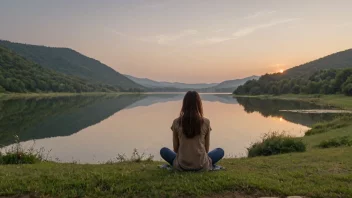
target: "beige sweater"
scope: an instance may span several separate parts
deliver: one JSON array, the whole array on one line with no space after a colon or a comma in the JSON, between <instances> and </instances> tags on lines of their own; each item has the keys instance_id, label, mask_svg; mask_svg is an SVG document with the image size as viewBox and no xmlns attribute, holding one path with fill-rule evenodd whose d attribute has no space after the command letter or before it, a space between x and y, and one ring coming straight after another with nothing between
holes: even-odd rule
<instances>
[{"instance_id":1,"label":"beige sweater","mask_svg":"<svg viewBox=\"0 0 352 198\"><path fill-rule=\"evenodd\" d=\"M171 128L173 132L173 139L174 151L177 153L176 158L173 163L173 166L178 170L210 170L212 166L212 162L207 153L209 152L210 131L212 130L210 126L210 121L204 117L203 125L201 129L201 134L190 139L185 136L182 131L182 127L179 123L179 117L173 121Z\"/></svg>"}]
</instances>

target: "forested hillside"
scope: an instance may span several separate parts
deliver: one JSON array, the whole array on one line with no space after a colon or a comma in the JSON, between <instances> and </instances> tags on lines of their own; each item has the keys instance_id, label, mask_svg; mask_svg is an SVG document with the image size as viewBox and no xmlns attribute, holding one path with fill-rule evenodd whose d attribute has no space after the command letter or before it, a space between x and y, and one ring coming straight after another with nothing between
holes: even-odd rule
<instances>
[{"instance_id":1,"label":"forested hillside","mask_svg":"<svg viewBox=\"0 0 352 198\"><path fill-rule=\"evenodd\" d=\"M119 91L116 87L110 85L94 84L89 83L86 81L81 79L56 72L49 69L44 68L39 65L28 60L5 48L0 46L0 92L21 92L19 93L28 92L79 92L108 91Z\"/></svg>"},{"instance_id":2,"label":"forested hillside","mask_svg":"<svg viewBox=\"0 0 352 198\"><path fill-rule=\"evenodd\" d=\"M247 81L243 86L239 86L234 92L236 94L248 94L252 95L265 94L283 94L292 93L296 94L300 93L313 94L328 94L343 93L347 95L352 95L352 76L351 78L352 70L352 49L341 51L305 64L288 69L284 73L266 74L262 76L257 80Z\"/></svg>"},{"instance_id":3,"label":"forested hillside","mask_svg":"<svg viewBox=\"0 0 352 198\"><path fill-rule=\"evenodd\" d=\"M268 74L263 76L258 80L254 80L248 81L243 85L238 87L234 92L234 94L243 95L247 95L274 94L274 95L291 93L296 94L304 93L307 94L330 94L343 93L346 95L352 96L352 68L345 69L331 69L321 70L316 72L307 79L305 76L276 80L275 77L282 74L268 75Z\"/></svg>"},{"instance_id":4,"label":"forested hillside","mask_svg":"<svg viewBox=\"0 0 352 198\"><path fill-rule=\"evenodd\" d=\"M347 68L352 67L352 49L348 49L350 50L347 50L335 53L321 58L301 65L292 68L285 71L281 77L284 78L300 77L303 76L308 77L310 76L314 73L320 70L325 69L332 69Z\"/></svg>"},{"instance_id":5,"label":"forested hillside","mask_svg":"<svg viewBox=\"0 0 352 198\"><path fill-rule=\"evenodd\" d=\"M25 58L34 62L46 68L50 69L66 74L75 76L83 79L88 81L93 84L98 83L109 84L121 88L125 90L138 89L143 89L144 87L132 81L101 62L85 56L71 49L65 48L57 48L24 44L14 43L7 41L0 40L0 46L3 46L11 50Z\"/></svg>"}]
</instances>

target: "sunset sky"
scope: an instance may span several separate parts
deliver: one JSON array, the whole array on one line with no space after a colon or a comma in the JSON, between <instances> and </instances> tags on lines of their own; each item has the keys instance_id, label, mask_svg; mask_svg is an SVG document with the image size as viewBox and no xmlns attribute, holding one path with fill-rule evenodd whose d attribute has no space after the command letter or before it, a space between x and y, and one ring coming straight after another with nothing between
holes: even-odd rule
<instances>
[{"instance_id":1,"label":"sunset sky","mask_svg":"<svg viewBox=\"0 0 352 198\"><path fill-rule=\"evenodd\" d=\"M254 74L259 75L269 72L277 72L335 52L352 48L352 0L242 0L174 0L155 1L129 0L122 1L114 0L61 0L57 1L39 0L24 1L20 0L1 0L0 5L0 39L17 42L59 47L68 47L103 62L121 73L163 81L174 81L191 83L202 82L218 82L231 79L246 77Z\"/></svg>"}]
</instances>

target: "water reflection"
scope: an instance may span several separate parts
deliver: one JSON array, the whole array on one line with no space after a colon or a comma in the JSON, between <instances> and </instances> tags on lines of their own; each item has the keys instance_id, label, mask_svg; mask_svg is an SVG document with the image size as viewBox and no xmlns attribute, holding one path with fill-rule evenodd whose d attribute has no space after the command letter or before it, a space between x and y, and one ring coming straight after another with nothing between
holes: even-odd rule
<instances>
[{"instance_id":1,"label":"water reflection","mask_svg":"<svg viewBox=\"0 0 352 198\"><path fill-rule=\"evenodd\" d=\"M14 135L18 135L22 141L52 137L63 136L67 136L77 132L85 128L100 122L129 105L145 97L142 95L121 95L119 96L91 96L89 97L83 96L48 98L17 99L11 100L0 101L0 145L7 145L14 142Z\"/></svg>"},{"instance_id":2,"label":"water reflection","mask_svg":"<svg viewBox=\"0 0 352 198\"><path fill-rule=\"evenodd\" d=\"M18 135L25 146L33 145L32 139L36 139L35 148L45 147L47 150L52 149L51 155L53 159L58 158L62 161L68 161L76 160L83 163L95 163L105 161L116 157L118 153L130 154L134 148L158 156L158 149L163 146L171 146L171 135L170 126L173 119L178 116L184 94L143 94L141 95L100 96L87 96L65 97L45 99L21 99L0 101L0 145L9 145L14 143L13 135ZM320 108L309 104L284 101L266 101L241 98L235 99L228 95L201 94L204 104L205 116L210 119L213 130L211 137L211 148L222 147L226 150L228 155L243 155L246 151L246 147L252 142L260 138L262 134L271 131L288 131L294 135L301 136L314 123L322 119L329 119L323 115L319 117L287 112L280 112L281 109L289 109Z\"/></svg>"},{"instance_id":3,"label":"water reflection","mask_svg":"<svg viewBox=\"0 0 352 198\"><path fill-rule=\"evenodd\" d=\"M300 101L278 100L268 99L248 98L242 97L238 97L240 98L236 98L239 104L244 107L244 111L248 113L258 112L265 117L277 117L280 121L283 119L293 123L295 123L309 127L316 123L320 121L326 121L331 120L336 117L336 114L316 114L296 113L292 112L280 111L281 110L285 110L308 109L325 109L328 107L319 105L313 103L309 103Z\"/></svg>"}]
</instances>

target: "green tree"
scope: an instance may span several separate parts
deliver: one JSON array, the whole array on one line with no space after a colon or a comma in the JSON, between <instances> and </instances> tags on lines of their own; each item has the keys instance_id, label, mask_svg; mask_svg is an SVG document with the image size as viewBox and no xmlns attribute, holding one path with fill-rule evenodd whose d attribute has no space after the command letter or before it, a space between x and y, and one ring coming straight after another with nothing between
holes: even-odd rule
<instances>
[{"instance_id":1,"label":"green tree","mask_svg":"<svg viewBox=\"0 0 352 198\"><path fill-rule=\"evenodd\" d=\"M252 87L250 90L249 94L252 95L260 95L261 94L261 90L260 87L256 86L257 87Z\"/></svg>"},{"instance_id":2,"label":"green tree","mask_svg":"<svg viewBox=\"0 0 352 198\"><path fill-rule=\"evenodd\" d=\"M352 96L352 83L347 83L349 84L345 84L342 89L343 93L348 96Z\"/></svg>"},{"instance_id":3,"label":"green tree","mask_svg":"<svg viewBox=\"0 0 352 198\"><path fill-rule=\"evenodd\" d=\"M300 92L301 91L299 86L298 85L294 85L294 86L291 91L291 92L295 94L299 94Z\"/></svg>"},{"instance_id":4,"label":"green tree","mask_svg":"<svg viewBox=\"0 0 352 198\"><path fill-rule=\"evenodd\" d=\"M3 88L0 84L0 93L2 93L6 92L5 88Z\"/></svg>"}]
</instances>

